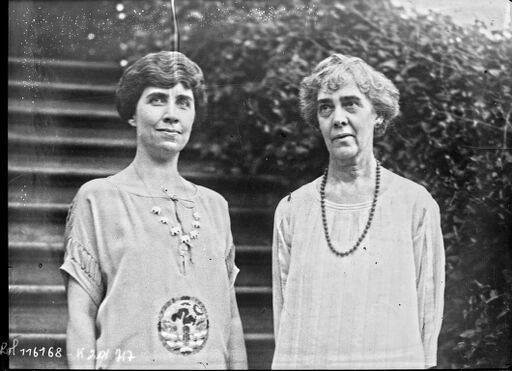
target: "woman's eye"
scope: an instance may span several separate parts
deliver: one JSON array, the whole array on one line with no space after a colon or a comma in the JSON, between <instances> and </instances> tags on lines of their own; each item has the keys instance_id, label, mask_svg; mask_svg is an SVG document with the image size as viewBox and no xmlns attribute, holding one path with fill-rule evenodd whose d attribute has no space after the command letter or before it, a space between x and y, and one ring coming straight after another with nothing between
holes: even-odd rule
<instances>
[{"instance_id":1,"label":"woman's eye","mask_svg":"<svg viewBox=\"0 0 512 371\"><path fill-rule=\"evenodd\" d=\"M165 103L163 98L159 97L151 97L149 101L150 104L160 105Z\"/></svg>"},{"instance_id":2,"label":"woman's eye","mask_svg":"<svg viewBox=\"0 0 512 371\"><path fill-rule=\"evenodd\" d=\"M182 107L186 107L186 108L190 107L190 101L187 99L180 99L177 101L177 105L181 106Z\"/></svg>"},{"instance_id":3,"label":"woman's eye","mask_svg":"<svg viewBox=\"0 0 512 371\"><path fill-rule=\"evenodd\" d=\"M322 104L318 106L318 113L323 116L325 116L329 115L332 111L333 110L331 105L326 104Z\"/></svg>"},{"instance_id":4,"label":"woman's eye","mask_svg":"<svg viewBox=\"0 0 512 371\"><path fill-rule=\"evenodd\" d=\"M348 101L343 104L344 106L345 107L349 109L354 109L358 106L356 102L354 101Z\"/></svg>"}]
</instances>

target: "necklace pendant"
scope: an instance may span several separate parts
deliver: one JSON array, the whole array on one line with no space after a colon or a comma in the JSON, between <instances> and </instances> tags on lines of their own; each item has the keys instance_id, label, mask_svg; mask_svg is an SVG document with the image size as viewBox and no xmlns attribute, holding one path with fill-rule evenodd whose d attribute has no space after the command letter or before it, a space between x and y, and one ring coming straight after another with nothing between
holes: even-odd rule
<instances>
[{"instance_id":1,"label":"necklace pendant","mask_svg":"<svg viewBox=\"0 0 512 371\"><path fill-rule=\"evenodd\" d=\"M162 217L161 219L160 217L160 222L163 224L167 225L168 223L168 218L164 217Z\"/></svg>"},{"instance_id":2,"label":"necklace pendant","mask_svg":"<svg viewBox=\"0 0 512 371\"><path fill-rule=\"evenodd\" d=\"M161 208L157 206L155 206L151 209L151 213L155 214L156 215L160 215L161 211Z\"/></svg>"},{"instance_id":3,"label":"necklace pendant","mask_svg":"<svg viewBox=\"0 0 512 371\"><path fill-rule=\"evenodd\" d=\"M196 220L196 222L195 220L192 224L194 228L200 228L200 222Z\"/></svg>"},{"instance_id":4,"label":"necklace pendant","mask_svg":"<svg viewBox=\"0 0 512 371\"><path fill-rule=\"evenodd\" d=\"M181 243L179 246L179 255L183 257L186 255L189 249L188 245L184 244L186 243Z\"/></svg>"},{"instance_id":5,"label":"necklace pendant","mask_svg":"<svg viewBox=\"0 0 512 371\"><path fill-rule=\"evenodd\" d=\"M172 227L170 230L170 232L172 236L176 236L180 234L182 231L180 226L179 225Z\"/></svg>"},{"instance_id":6,"label":"necklace pendant","mask_svg":"<svg viewBox=\"0 0 512 371\"><path fill-rule=\"evenodd\" d=\"M186 275L186 255L188 254L188 250L189 248L186 244L182 243L179 246L178 251L180 258L180 264L179 262L180 271L181 275Z\"/></svg>"},{"instance_id":7,"label":"necklace pendant","mask_svg":"<svg viewBox=\"0 0 512 371\"><path fill-rule=\"evenodd\" d=\"M190 232L190 235L191 239L197 239L199 235L199 232L196 230L194 230Z\"/></svg>"},{"instance_id":8,"label":"necklace pendant","mask_svg":"<svg viewBox=\"0 0 512 371\"><path fill-rule=\"evenodd\" d=\"M200 214L198 212L194 212L193 215L194 220L199 221L200 219Z\"/></svg>"},{"instance_id":9,"label":"necklace pendant","mask_svg":"<svg viewBox=\"0 0 512 371\"><path fill-rule=\"evenodd\" d=\"M180 236L180 240L183 244L187 244L190 243L190 236L188 234L184 234Z\"/></svg>"}]
</instances>

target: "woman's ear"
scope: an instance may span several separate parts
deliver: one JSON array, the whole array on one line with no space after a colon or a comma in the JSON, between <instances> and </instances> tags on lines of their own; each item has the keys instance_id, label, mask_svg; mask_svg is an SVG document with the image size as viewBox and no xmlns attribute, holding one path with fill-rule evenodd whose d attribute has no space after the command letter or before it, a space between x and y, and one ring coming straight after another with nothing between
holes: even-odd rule
<instances>
[{"instance_id":1,"label":"woman's ear","mask_svg":"<svg viewBox=\"0 0 512 371\"><path fill-rule=\"evenodd\" d=\"M374 131L376 136L381 136L384 134L385 130L384 118L380 116L376 118L375 122Z\"/></svg>"},{"instance_id":2,"label":"woman's ear","mask_svg":"<svg viewBox=\"0 0 512 371\"><path fill-rule=\"evenodd\" d=\"M136 123L134 118L132 118L128 120L129 125L133 126L131 127L136 127Z\"/></svg>"}]
</instances>

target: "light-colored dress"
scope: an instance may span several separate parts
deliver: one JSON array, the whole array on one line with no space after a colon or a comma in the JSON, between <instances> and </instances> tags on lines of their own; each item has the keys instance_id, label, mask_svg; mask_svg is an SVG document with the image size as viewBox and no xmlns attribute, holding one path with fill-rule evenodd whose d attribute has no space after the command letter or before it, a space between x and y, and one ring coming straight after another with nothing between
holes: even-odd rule
<instances>
[{"instance_id":1,"label":"light-colored dress","mask_svg":"<svg viewBox=\"0 0 512 371\"><path fill-rule=\"evenodd\" d=\"M122 184L116 176L90 181L81 187L74 200L68 216L65 239L66 249L62 271L76 279L97 305L96 368L172 368L185 369L243 367L247 365L230 365L230 353L236 349L245 351L240 320L233 287L238 270L234 262L234 251L227 202L216 192L200 186L196 186L196 193L191 198L199 215L199 237L193 240L191 261L187 255L184 272L180 272L179 236L172 236L169 229L176 224L175 204L164 196L150 196L139 183ZM190 229L195 220L191 210L182 207L179 214L186 229ZM90 350L85 349L83 357L90 356ZM155 206L160 208L158 215L153 212ZM167 225L160 221L161 217L167 218ZM235 344L234 339L242 340Z\"/></svg>"},{"instance_id":2,"label":"light-colored dress","mask_svg":"<svg viewBox=\"0 0 512 371\"><path fill-rule=\"evenodd\" d=\"M420 368L435 366L437 362L437 342L442 320L445 273L444 266L445 260L438 205L423 187L391 172L389 185L379 196L371 228L359 247L353 254L340 258L331 252L326 242L322 223L319 188L320 178L300 188L281 201L275 212L273 250L274 329L277 342L272 368L327 368L350 369ZM349 250L361 234L367 222L372 201L355 204L338 204L326 200L326 211L331 242L341 251Z\"/></svg>"}]
</instances>

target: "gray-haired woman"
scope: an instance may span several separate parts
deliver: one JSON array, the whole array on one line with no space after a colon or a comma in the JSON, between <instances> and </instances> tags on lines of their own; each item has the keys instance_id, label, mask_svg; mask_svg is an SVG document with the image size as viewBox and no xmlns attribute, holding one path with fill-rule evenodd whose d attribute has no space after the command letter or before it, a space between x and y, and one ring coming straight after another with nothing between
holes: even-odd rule
<instances>
[{"instance_id":1,"label":"gray-haired woman","mask_svg":"<svg viewBox=\"0 0 512 371\"><path fill-rule=\"evenodd\" d=\"M438 205L425 188L382 167L373 152L374 133L382 133L388 124L399 112L399 92L390 80L358 58L334 54L318 64L311 74L302 81L300 92L301 110L306 122L319 128L329 153L329 164L322 176L297 190L280 202L275 212L273 249L274 319L276 344L272 368L423 368L437 365L437 342L442 320L444 284L444 252Z\"/></svg>"}]
</instances>

